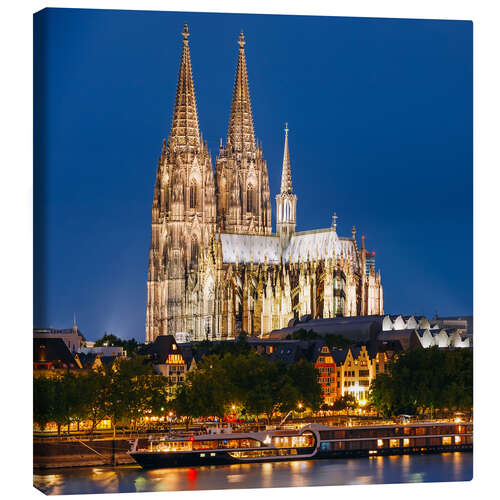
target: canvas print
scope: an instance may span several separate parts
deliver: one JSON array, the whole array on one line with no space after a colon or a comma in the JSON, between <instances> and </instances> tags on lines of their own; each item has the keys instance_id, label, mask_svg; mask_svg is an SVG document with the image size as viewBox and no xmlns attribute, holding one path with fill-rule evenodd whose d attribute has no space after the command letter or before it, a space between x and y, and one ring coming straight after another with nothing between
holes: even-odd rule
<instances>
[{"instance_id":1,"label":"canvas print","mask_svg":"<svg viewBox=\"0 0 500 500\"><path fill-rule=\"evenodd\" d=\"M472 480L473 415L472 382L473 322L472 297L472 22L458 21L65 9L44 9L34 15L34 251L33 406L34 486L48 495L452 481Z\"/></svg>"}]
</instances>

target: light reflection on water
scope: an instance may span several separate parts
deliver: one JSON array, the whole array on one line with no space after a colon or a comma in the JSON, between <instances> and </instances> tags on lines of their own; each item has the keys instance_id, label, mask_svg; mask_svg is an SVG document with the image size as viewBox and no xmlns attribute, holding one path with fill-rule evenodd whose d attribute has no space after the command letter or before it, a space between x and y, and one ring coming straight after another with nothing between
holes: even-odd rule
<instances>
[{"instance_id":1,"label":"light reflection on water","mask_svg":"<svg viewBox=\"0 0 500 500\"><path fill-rule=\"evenodd\" d=\"M168 491L299 486L313 486L443 481L464 481L472 479L472 453L462 453L456 452L432 455L414 455L345 459L299 461L256 464L239 464L224 466L209 466L190 468L160 469L147 471L135 466L122 466L114 468L92 468L68 469L34 474L34 485L43 492L51 495L60 494Z\"/></svg>"}]
</instances>

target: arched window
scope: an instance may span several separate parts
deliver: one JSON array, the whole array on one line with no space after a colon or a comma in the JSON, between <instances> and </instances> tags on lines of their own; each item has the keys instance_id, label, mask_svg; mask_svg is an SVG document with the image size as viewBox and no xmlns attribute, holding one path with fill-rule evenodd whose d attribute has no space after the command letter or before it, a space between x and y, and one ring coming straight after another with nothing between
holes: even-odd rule
<instances>
[{"instance_id":1,"label":"arched window","mask_svg":"<svg viewBox=\"0 0 500 500\"><path fill-rule=\"evenodd\" d=\"M197 264L198 260L199 248L198 241L196 237L195 236L192 240L191 245L191 264L193 265Z\"/></svg>"},{"instance_id":2,"label":"arched window","mask_svg":"<svg viewBox=\"0 0 500 500\"><path fill-rule=\"evenodd\" d=\"M197 192L197 186L194 180L191 184L190 189L190 208L197 208L198 201L197 198L198 193Z\"/></svg>"},{"instance_id":3,"label":"arched window","mask_svg":"<svg viewBox=\"0 0 500 500\"><path fill-rule=\"evenodd\" d=\"M254 208L254 195L254 189L252 185L247 186L247 212L253 212Z\"/></svg>"}]
</instances>

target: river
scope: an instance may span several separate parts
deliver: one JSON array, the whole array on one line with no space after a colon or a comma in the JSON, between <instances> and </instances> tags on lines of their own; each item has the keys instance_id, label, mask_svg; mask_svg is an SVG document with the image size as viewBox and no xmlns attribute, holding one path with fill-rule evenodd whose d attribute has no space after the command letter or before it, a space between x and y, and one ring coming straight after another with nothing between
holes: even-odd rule
<instances>
[{"instance_id":1,"label":"river","mask_svg":"<svg viewBox=\"0 0 500 500\"><path fill-rule=\"evenodd\" d=\"M84 494L130 492L201 490L240 488L264 488L298 486L314 486L360 484L376 484L449 481L466 481L472 479L473 452L453 452L439 454L390 456L382 457L301 461L257 464L242 464L223 466L210 466L153 470L146 471L136 466L121 466L113 468L96 467L38 472L34 473L34 486L47 494Z\"/></svg>"}]
</instances>

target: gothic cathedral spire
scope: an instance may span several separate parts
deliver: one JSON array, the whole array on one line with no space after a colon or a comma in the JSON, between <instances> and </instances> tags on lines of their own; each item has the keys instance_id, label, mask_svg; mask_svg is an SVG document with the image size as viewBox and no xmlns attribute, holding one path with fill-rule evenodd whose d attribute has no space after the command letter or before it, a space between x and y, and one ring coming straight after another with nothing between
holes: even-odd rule
<instances>
[{"instance_id":1,"label":"gothic cathedral spire","mask_svg":"<svg viewBox=\"0 0 500 500\"><path fill-rule=\"evenodd\" d=\"M206 248L215 229L216 215L216 204L215 185L210 154L200 135L188 39L189 33L186 24L182 33L183 43L170 135L168 141L163 143L157 170L152 212L152 232L149 259L146 322L146 342L153 342L157 336L179 332L187 332L202 329L210 325L201 325L201 316L197 303L186 301L186 279L193 287L201 248Z\"/></svg>"},{"instance_id":2,"label":"gothic cathedral spire","mask_svg":"<svg viewBox=\"0 0 500 500\"><path fill-rule=\"evenodd\" d=\"M200 137L196 101L193 81L189 43L188 41L189 33L187 25L185 25L182 34L184 38L174 107L169 143L175 148L179 147L184 149L190 147L197 149L200 145Z\"/></svg>"},{"instance_id":3,"label":"gothic cathedral spire","mask_svg":"<svg viewBox=\"0 0 500 500\"><path fill-rule=\"evenodd\" d=\"M283 158L281 184L280 194L276 195L277 219L277 232L279 236L282 247L287 247L291 237L296 231L296 210L297 196L293 194L291 173L290 158L288 140L288 122L285 125L285 138Z\"/></svg>"},{"instance_id":4,"label":"gothic cathedral spire","mask_svg":"<svg viewBox=\"0 0 500 500\"><path fill-rule=\"evenodd\" d=\"M241 32L238 42L240 47L236 72L228 133L228 143L232 144L233 148L239 152L249 152L255 150L255 138L251 106L245 55L244 47L245 43L243 32Z\"/></svg>"},{"instance_id":5,"label":"gothic cathedral spire","mask_svg":"<svg viewBox=\"0 0 500 500\"><path fill-rule=\"evenodd\" d=\"M222 231L228 232L250 234L271 234L271 209L269 184L267 166L262 153L262 149L258 147L255 137L250 98L246 61L244 47L246 43L242 32L238 40L239 50L226 146L221 145L216 164L217 208L217 217Z\"/></svg>"}]
</instances>

